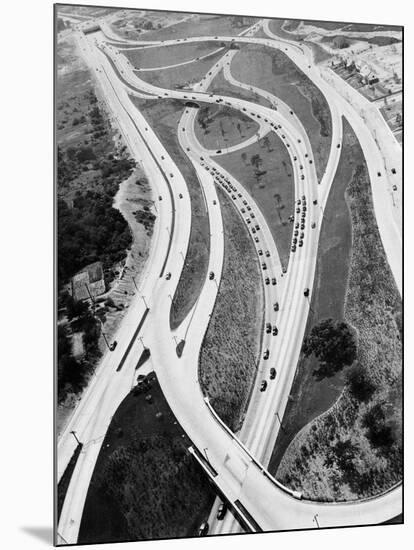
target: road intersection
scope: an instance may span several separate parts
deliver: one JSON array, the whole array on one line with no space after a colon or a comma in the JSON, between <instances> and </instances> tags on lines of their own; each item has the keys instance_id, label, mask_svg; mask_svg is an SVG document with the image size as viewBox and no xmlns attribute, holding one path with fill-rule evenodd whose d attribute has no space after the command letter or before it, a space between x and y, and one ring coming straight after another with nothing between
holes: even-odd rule
<instances>
[{"instance_id":1,"label":"road intersection","mask_svg":"<svg viewBox=\"0 0 414 550\"><path fill-rule=\"evenodd\" d=\"M375 499L354 503L323 504L301 500L299 495L282 487L265 470L275 442L292 384L309 309L309 302L302 296L305 288L312 290L322 213L339 160L342 137L342 113L352 117L349 105L330 100L337 93L315 68L307 73L326 96L331 109L333 135L329 159L322 181L318 184L310 143L301 123L285 104L259 89L254 91L279 105L276 110L233 97L209 94L206 89L221 70L232 85L241 86L231 75L229 66L233 52L226 53L192 91L166 90L153 86L142 80L129 62L105 37L110 32L105 27L105 34L99 31L93 36L77 31L78 43L88 64L92 67L112 111L134 157L142 164L156 195L160 197L150 257L140 283L140 294L132 305L117 336L118 346L114 353L106 355L93 381L59 441L58 452L58 476L62 475L76 446L70 432L75 429L85 443L71 479L59 522L59 533L69 542L76 542L89 483L104 435L116 408L134 383L135 368L144 343L151 349L152 360L163 391L177 419L193 443L191 451L250 530L272 530L315 526L315 516L319 517L320 526L376 523L397 515L401 508L401 486ZM295 203L302 201L293 223L307 222L303 246L290 255L287 273L283 273L276 243L258 206L239 182L222 168L195 137L194 124L197 109L187 105L178 126L180 144L194 166L204 195L210 226L210 254L207 275L198 300L184 323L174 332L169 327L169 305L178 285L191 230L191 205L186 183L179 170L143 116L130 100L129 95L158 99L168 97L188 101L215 104L218 100L244 112L268 131L279 132L278 125L282 127L294 171ZM255 246L270 253L268 274L276 279L277 285L266 285L264 273L265 318L277 324L281 338L264 334L263 349L268 349L277 377L263 395L258 390L262 377L267 376L269 360L258 358L258 373L243 428L238 438L222 425L206 402L198 378L198 357L220 285L224 254L223 224L215 184L227 192L248 227L247 217L242 213L244 201L248 203L260 228ZM257 41L279 47L278 40L254 39L252 35L257 26L240 37L217 37L221 41ZM239 528L229 514L224 523L213 525L214 532L230 532ZM300 67L310 62L292 47L282 46ZM185 344L181 358L177 356L175 336L182 334L185 326ZM130 43L111 34L111 40L120 44ZM145 314L145 319L137 338L136 327ZM368 165L378 161L373 154L367 158ZM367 136L365 150L371 151L372 143ZM274 312L273 303L280 302L280 311ZM391 231L386 228L381 235L385 240ZM187 40L202 41L213 37L201 37ZM303 210L303 197L307 200L308 211ZM208 448L208 460L200 452ZM126 355L121 371L116 370ZM379 204L385 203L383 191ZM164 40L163 45L178 42ZM172 273L167 281L165 273Z\"/></svg>"}]
</instances>

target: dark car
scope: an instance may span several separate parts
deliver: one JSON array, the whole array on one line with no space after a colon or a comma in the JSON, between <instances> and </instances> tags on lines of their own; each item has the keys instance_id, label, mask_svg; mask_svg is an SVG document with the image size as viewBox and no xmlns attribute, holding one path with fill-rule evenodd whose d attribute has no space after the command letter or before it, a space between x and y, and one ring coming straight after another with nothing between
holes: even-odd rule
<instances>
[{"instance_id":1,"label":"dark car","mask_svg":"<svg viewBox=\"0 0 414 550\"><path fill-rule=\"evenodd\" d=\"M294 245L292 245L291 250L293 252L297 251L296 250L296 246Z\"/></svg>"},{"instance_id":2,"label":"dark car","mask_svg":"<svg viewBox=\"0 0 414 550\"><path fill-rule=\"evenodd\" d=\"M340 143L338 143L337 146L337 148L340 148Z\"/></svg>"},{"instance_id":3,"label":"dark car","mask_svg":"<svg viewBox=\"0 0 414 550\"><path fill-rule=\"evenodd\" d=\"M277 301L274 305L274 310L275 312L279 311L279 305Z\"/></svg>"},{"instance_id":4,"label":"dark car","mask_svg":"<svg viewBox=\"0 0 414 550\"><path fill-rule=\"evenodd\" d=\"M315 199L314 201L313 199L313 204L316 205L317 205L317 199Z\"/></svg>"},{"instance_id":5,"label":"dark car","mask_svg":"<svg viewBox=\"0 0 414 550\"><path fill-rule=\"evenodd\" d=\"M309 296L309 288L305 288L304 292L304 296L307 297Z\"/></svg>"},{"instance_id":6,"label":"dark car","mask_svg":"<svg viewBox=\"0 0 414 550\"><path fill-rule=\"evenodd\" d=\"M272 380L276 378L276 370L275 368L271 368L270 371L270 379Z\"/></svg>"},{"instance_id":7,"label":"dark car","mask_svg":"<svg viewBox=\"0 0 414 550\"><path fill-rule=\"evenodd\" d=\"M393 174L396 174L396 169L394 168L392 168L391 171Z\"/></svg>"},{"instance_id":8,"label":"dark car","mask_svg":"<svg viewBox=\"0 0 414 550\"><path fill-rule=\"evenodd\" d=\"M316 227L316 223L314 221L311 225L311 227L312 229Z\"/></svg>"},{"instance_id":9,"label":"dark car","mask_svg":"<svg viewBox=\"0 0 414 550\"><path fill-rule=\"evenodd\" d=\"M264 380L261 382L260 391L263 392L266 390L267 386L267 382L268 381Z\"/></svg>"},{"instance_id":10,"label":"dark car","mask_svg":"<svg viewBox=\"0 0 414 550\"><path fill-rule=\"evenodd\" d=\"M183 196L180 192L179 197L181 200L183 197Z\"/></svg>"},{"instance_id":11,"label":"dark car","mask_svg":"<svg viewBox=\"0 0 414 550\"><path fill-rule=\"evenodd\" d=\"M301 247L303 246L303 240L300 240L298 246Z\"/></svg>"},{"instance_id":12,"label":"dark car","mask_svg":"<svg viewBox=\"0 0 414 550\"><path fill-rule=\"evenodd\" d=\"M259 242L259 238L256 236L254 240L255 240L256 244L257 243Z\"/></svg>"},{"instance_id":13,"label":"dark car","mask_svg":"<svg viewBox=\"0 0 414 550\"><path fill-rule=\"evenodd\" d=\"M272 285L276 285L277 283L276 279L274 276L272 279Z\"/></svg>"},{"instance_id":14,"label":"dark car","mask_svg":"<svg viewBox=\"0 0 414 550\"><path fill-rule=\"evenodd\" d=\"M378 177L381 177L381 172L377 172Z\"/></svg>"},{"instance_id":15,"label":"dark car","mask_svg":"<svg viewBox=\"0 0 414 550\"><path fill-rule=\"evenodd\" d=\"M220 154L222 152L220 148L219 150L216 151L217 154Z\"/></svg>"},{"instance_id":16,"label":"dark car","mask_svg":"<svg viewBox=\"0 0 414 550\"><path fill-rule=\"evenodd\" d=\"M274 326L272 332L272 333L274 336L278 334L278 330L276 326Z\"/></svg>"},{"instance_id":17,"label":"dark car","mask_svg":"<svg viewBox=\"0 0 414 550\"><path fill-rule=\"evenodd\" d=\"M168 272L166 276L166 280L170 280L171 278L171 272Z\"/></svg>"},{"instance_id":18,"label":"dark car","mask_svg":"<svg viewBox=\"0 0 414 550\"><path fill-rule=\"evenodd\" d=\"M397 191L397 185L394 184L392 188L394 190L392 191Z\"/></svg>"},{"instance_id":19,"label":"dark car","mask_svg":"<svg viewBox=\"0 0 414 550\"><path fill-rule=\"evenodd\" d=\"M265 284L268 285L270 284L270 280L269 277L266 277L265 280Z\"/></svg>"},{"instance_id":20,"label":"dark car","mask_svg":"<svg viewBox=\"0 0 414 550\"><path fill-rule=\"evenodd\" d=\"M260 249L259 248L258 253L259 255L263 255L263 251Z\"/></svg>"},{"instance_id":21,"label":"dark car","mask_svg":"<svg viewBox=\"0 0 414 550\"><path fill-rule=\"evenodd\" d=\"M272 327L271 329L271 325L268 321L268 323L266 323L266 333L269 333L267 334L271 333Z\"/></svg>"},{"instance_id":22,"label":"dark car","mask_svg":"<svg viewBox=\"0 0 414 550\"><path fill-rule=\"evenodd\" d=\"M305 177L302 173L301 178L302 181L303 179L304 181Z\"/></svg>"},{"instance_id":23,"label":"dark car","mask_svg":"<svg viewBox=\"0 0 414 550\"><path fill-rule=\"evenodd\" d=\"M114 351L117 345L117 341L115 340L109 347L110 351Z\"/></svg>"},{"instance_id":24,"label":"dark car","mask_svg":"<svg viewBox=\"0 0 414 550\"><path fill-rule=\"evenodd\" d=\"M265 270L267 269L267 267L266 263L262 263L262 269Z\"/></svg>"},{"instance_id":25,"label":"dark car","mask_svg":"<svg viewBox=\"0 0 414 550\"><path fill-rule=\"evenodd\" d=\"M296 210L296 213L300 213L300 209L299 206Z\"/></svg>"},{"instance_id":26,"label":"dark car","mask_svg":"<svg viewBox=\"0 0 414 550\"><path fill-rule=\"evenodd\" d=\"M270 252L268 251L266 251L265 255L266 257L270 257Z\"/></svg>"},{"instance_id":27,"label":"dark car","mask_svg":"<svg viewBox=\"0 0 414 550\"><path fill-rule=\"evenodd\" d=\"M203 522L200 527L199 530L199 536L206 536L208 532L209 528L209 524L207 522Z\"/></svg>"},{"instance_id":28,"label":"dark car","mask_svg":"<svg viewBox=\"0 0 414 550\"><path fill-rule=\"evenodd\" d=\"M256 232L255 228L253 226L252 231L252 233L255 234Z\"/></svg>"},{"instance_id":29,"label":"dark car","mask_svg":"<svg viewBox=\"0 0 414 550\"><path fill-rule=\"evenodd\" d=\"M227 509L227 507L225 503L221 503L218 509L217 516L216 516L218 520L222 520L224 517L226 513Z\"/></svg>"},{"instance_id":30,"label":"dark car","mask_svg":"<svg viewBox=\"0 0 414 550\"><path fill-rule=\"evenodd\" d=\"M214 279L214 272L211 271L209 275L209 279L212 280Z\"/></svg>"},{"instance_id":31,"label":"dark car","mask_svg":"<svg viewBox=\"0 0 414 550\"><path fill-rule=\"evenodd\" d=\"M160 194L159 199L160 202L162 200L162 196Z\"/></svg>"},{"instance_id":32,"label":"dark car","mask_svg":"<svg viewBox=\"0 0 414 550\"><path fill-rule=\"evenodd\" d=\"M217 203L215 199L213 201L213 205L216 205Z\"/></svg>"},{"instance_id":33,"label":"dark car","mask_svg":"<svg viewBox=\"0 0 414 550\"><path fill-rule=\"evenodd\" d=\"M295 157L294 155L293 160L296 161L297 159L296 155Z\"/></svg>"}]
</instances>

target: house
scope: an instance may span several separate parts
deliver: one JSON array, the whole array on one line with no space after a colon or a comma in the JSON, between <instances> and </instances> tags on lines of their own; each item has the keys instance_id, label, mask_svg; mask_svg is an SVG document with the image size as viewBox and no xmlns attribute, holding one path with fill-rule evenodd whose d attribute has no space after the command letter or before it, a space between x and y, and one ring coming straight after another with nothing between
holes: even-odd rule
<instances>
[{"instance_id":1,"label":"house","mask_svg":"<svg viewBox=\"0 0 414 550\"><path fill-rule=\"evenodd\" d=\"M94 262L73 276L71 282L72 296L76 301L88 299L97 297L105 292L105 284L102 265L102 262Z\"/></svg>"}]
</instances>

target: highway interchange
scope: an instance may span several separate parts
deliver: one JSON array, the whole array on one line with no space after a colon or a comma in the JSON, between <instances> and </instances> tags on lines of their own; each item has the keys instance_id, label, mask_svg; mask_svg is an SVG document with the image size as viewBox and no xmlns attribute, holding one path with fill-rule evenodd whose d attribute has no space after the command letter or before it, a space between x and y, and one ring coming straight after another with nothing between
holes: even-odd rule
<instances>
[{"instance_id":1,"label":"highway interchange","mask_svg":"<svg viewBox=\"0 0 414 550\"><path fill-rule=\"evenodd\" d=\"M241 529L237 516L246 530L280 530L292 528L314 528L316 516L320 526L379 523L400 514L402 504L402 485L378 497L361 502L328 504L307 501L281 485L266 471L290 392L306 324L310 301L304 297L304 289L312 289L322 215L339 160L342 141L342 115L346 116L355 131L363 149L371 178L375 211L382 240L398 288L401 293L401 249L394 244L401 241L401 155L381 116L367 114L371 108L314 64L309 50L273 36L265 20L236 37L195 37L186 41L251 42L281 49L303 70L326 97L331 111L332 141L329 158L322 180L318 183L309 139L298 117L280 100L259 89L253 90L278 108L273 109L240 99L208 93L208 88L215 76L223 69L225 78L234 86L250 88L232 78L230 62L238 50L227 50L192 91L162 89L146 83L122 53L122 46L142 46L144 42L131 43L117 37L105 22L97 32L85 34L81 24L75 32L80 51L96 77L109 108L114 114L132 155L143 166L157 198L157 215L149 259L139 281L139 291L116 336L118 347L107 354L58 442L58 479L62 476L77 444L71 433L74 429L84 445L73 473L60 517L58 532L63 541L76 543L87 492L101 444L114 412L135 383L135 366L144 346L151 349L151 361L165 396L178 421L192 442L191 451L231 505L235 514L228 512L223 521L216 520L218 499L209 518L210 533L236 532ZM258 373L241 432L235 437L213 412L200 386L198 376L198 356L219 289L224 257L223 223L216 185L226 192L238 210L252 237L260 262L267 265L262 272L266 321L285 338L264 332L261 355L257 359ZM194 126L197 111L188 101L206 104L223 103L241 111L260 124L260 135L272 131L283 139L292 162L295 187L294 228L303 233L302 245L290 254L287 272L283 272L276 243L259 207L241 184L214 160L221 155L204 148L196 138ZM196 171L203 193L210 226L210 253L206 279L196 304L179 327L172 332L169 321L169 308L180 278L191 230L191 202L186 183L178 168L146 120L132 102L130 96L155 99L172 98L183 100L183 112L177 128L180 143ZM393 179L390 174L390 165L397 168L398 190L391 198ZM176 342L186 338L182 357L176 356ZM254 32L263 27L270 39L254 38ZM147 47L169 46L179 40L151 44ZM258 391L263 379L269 384L265 392ZM269 379L269 367L275 368L276 379Z\"/></svg>"}]
</instances>

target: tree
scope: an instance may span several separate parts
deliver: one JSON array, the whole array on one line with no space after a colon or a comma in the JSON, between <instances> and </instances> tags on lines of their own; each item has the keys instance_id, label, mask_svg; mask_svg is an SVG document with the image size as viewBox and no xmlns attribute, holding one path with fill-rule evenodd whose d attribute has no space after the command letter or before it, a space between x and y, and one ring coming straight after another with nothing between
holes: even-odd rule
<instances>
[{"instance_id":1,"label":"tree","mask_svg":"<svg viewBox=\"0 0 414 550\"><path fill-rule=\"evenodd\" d=\"M302 351L306 357L313 354L319 359L320 363L319 369L315 373L321 377L331 376L343 368L344 366L351 365L355 359L357 350L357 346L354 334L346 322L334 321L332 318L323 320L317 325L313 327L309 336L305 338Z\"/></svg>"},{"instance_id":2,"label":"tree","mask_svg":"<svg viewBox=\"0 0 414 550\"><path fill-rule=\"evenodd\" d=\"M242 153L241 154L241 158L246 165L247 156L248 155L244 152Z\"/></svg>"},{"instance_id":3,"label":"tree","mask_svg":"<svg viewBox=\"0 0 414 550\"><path fill-rule=\"evenodd\" d=\"M386 414L385 405L382 403L377 403L364 415L364 425L367 429L367 437L373 446L379 448L377 447L389 448L395 442L393 431L387 420L388 415Z\"/></svg>"},{"instance_id":4,"label":"tree","mask_svg":"<svg viewBox=\"0 0 414 550\"><path fill-rule=\"evenodd\" d=\"M351 393L358 401L365 402L369 400L375 390L375 385L369 380L367 375L365 371L361 368L361 365L357 364L353 367L348 376L348 382Z\"/></svg>"},{"instance_id":5,"label":"tree","mask_svg":"<svg viewBox=\"0 0 414 550\"><path fill-rule=\"evenodd\" d=\"M250 160L252 165L258 169L260 168L260 166L262 163L263 162L259 154L255 154L254 156L253 154Z\"/></svg>"}]
</instances>

